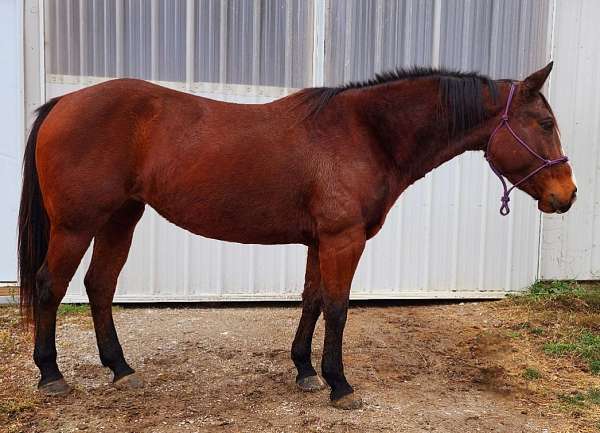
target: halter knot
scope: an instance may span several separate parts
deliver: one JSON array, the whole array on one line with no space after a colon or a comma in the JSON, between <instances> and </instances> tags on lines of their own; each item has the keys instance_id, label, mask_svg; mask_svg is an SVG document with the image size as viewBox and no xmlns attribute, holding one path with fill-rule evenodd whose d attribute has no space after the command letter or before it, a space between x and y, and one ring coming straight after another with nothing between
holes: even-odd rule
<instances>
[{"instance_id":1,"label":"halter knot","mask_svg":"<svg viewBox=\"0 0 600 433\"><path fill-rule=\"evenodd\" d=\"M503 196L501 198L501 202L502 204L500 208L500 213L503 217L504 216L508 215L510 212L509 204L508 203L510 202L510 198L508 194L508 192L505 192Z\"/></svg>"}]
</instances>

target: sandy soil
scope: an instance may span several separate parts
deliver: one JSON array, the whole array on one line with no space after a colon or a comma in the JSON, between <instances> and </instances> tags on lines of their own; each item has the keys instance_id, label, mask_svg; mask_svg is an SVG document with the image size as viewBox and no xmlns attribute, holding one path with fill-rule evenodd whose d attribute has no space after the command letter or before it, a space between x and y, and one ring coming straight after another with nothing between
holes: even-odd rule
<instances>
[{"instance_id":1,"label":"sandy soil","mask_svg":"<svg viewBox=\"0 0 600 433\"><path fill-rule=\"evenodd\" d=\"M3 354L4 368L0 377L0 398L19 393L30 399L30 406L18 411L0 431L39 432L370 432L459 432L552 433L570 430L562 414L539 400L518 373L526 364L512 345L494 332L500 325L491 314L488 302L441 305L356 306L351 309L345 336L345 362L347 377L366 402L362 409L350 412L334 409L328 403L328 390L310 394L299 392L294 385L295 370L289 356L289 349L300 313L299 307L264 305L257 307L240 306L232 308L122 308L115 312L115 320L127 359L146 380L145 389L137 391L118 390L110 385L111 373L100 365L90 317L63 318L58 329L59 362L66 379L76 389L69 396L51 399L38 397L34 390L37 372L29 356L29 341L18 342L13 352ZM313 359L318 366L322 348L323 324L320 320L315 338Z\"/></svg>"}]
</instances>

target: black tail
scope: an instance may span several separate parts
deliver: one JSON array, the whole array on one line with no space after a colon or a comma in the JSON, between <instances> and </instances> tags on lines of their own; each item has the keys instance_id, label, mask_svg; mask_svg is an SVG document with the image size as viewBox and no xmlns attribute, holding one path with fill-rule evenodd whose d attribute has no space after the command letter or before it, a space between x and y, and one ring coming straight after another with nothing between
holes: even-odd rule
<instances>
[{"instance_id":1,"label":"black tail","mask_svg":"<svg viewBox=\"0 0 600 433\"><path fill-rule=\"evenodd\" d=\"M37 293L36 286L36 275L46 256L48 247L49 225L47 215L43 204L36 165L36 147L38 131L43 122L60 98L54 98L36 110L37 115L28 138L24 154L23 169L23 180L18 222L18 246L20 293L20 308L22 317L29 323L36 318Z\"/></svg>"}]
</instances>

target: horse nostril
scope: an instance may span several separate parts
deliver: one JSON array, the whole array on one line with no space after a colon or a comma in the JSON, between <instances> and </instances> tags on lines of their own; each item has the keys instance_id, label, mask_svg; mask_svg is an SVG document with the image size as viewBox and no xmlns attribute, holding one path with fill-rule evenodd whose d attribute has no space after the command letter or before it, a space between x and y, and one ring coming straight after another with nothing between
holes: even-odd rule
<instances>
[{"instance_id":1,"label":"horse nostril","mask_svg":"<svg viewBox=\"0 0 600 433\"><path fill-rule=\"evenodd\" d=\"M577 197L577 189L576 187L572 194L571 201L572 204L576 199Z\"/></svg>"}]
</instances>

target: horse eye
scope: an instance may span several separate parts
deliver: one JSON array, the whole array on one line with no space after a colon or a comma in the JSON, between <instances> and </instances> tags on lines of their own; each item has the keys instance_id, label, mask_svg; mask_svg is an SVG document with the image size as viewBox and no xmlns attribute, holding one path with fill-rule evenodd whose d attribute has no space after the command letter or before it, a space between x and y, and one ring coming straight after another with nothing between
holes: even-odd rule
<instances>
[{"instance_id":1,"label":"horse eye","mask_svg":"<svg viewBox=\"0 0 600 433\"><path fill-rule=\"evenodd\" d=\"M554 124L553 120L549 119L548 119L540 122L540 126L545 130L547 131L551 131L553 129L554 125Z\"/></svg>"}]
</instances>

